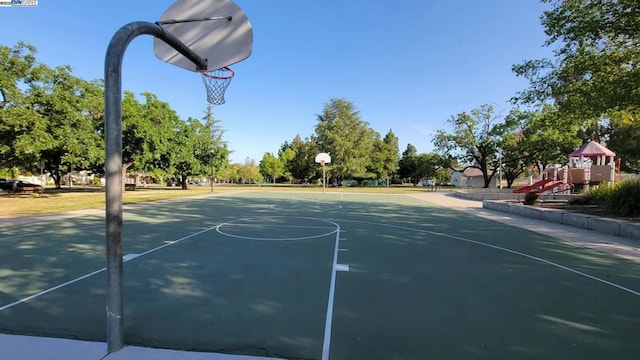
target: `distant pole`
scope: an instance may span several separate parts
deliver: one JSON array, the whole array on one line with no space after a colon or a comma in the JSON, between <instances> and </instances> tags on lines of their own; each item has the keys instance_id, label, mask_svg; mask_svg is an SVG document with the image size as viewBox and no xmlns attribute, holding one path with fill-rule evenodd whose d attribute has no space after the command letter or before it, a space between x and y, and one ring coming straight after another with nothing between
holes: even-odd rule
<instances>
[{"instance_id":1,"label":"distant pole","mask_svg":"<svg viewBox=\"0 0 640 360\"><path fill-rule=\"evenodd\" d=\"M323 173L323 194L325 193L326 181L325 165L323 161L322 163Z\"/></svg>"},{"instance_id":2,"label":"distant pole","mask_svg":"<svg viewBox=\"0 0 640 360\"><path fill-rule=\"evenodd\" d=\"M211 153L211 160L210 164L211 166L210 181L211 193L213 193L213 186L214 188L213 179L214 174L213 176L214 171L213 167L214 159L214 154L215 152L212 148Z\"/></svg>"},{"instance_id":3,"label":"distant pole","mask_svg":"<svg viewBox=\"0 0 640 360\"><path fill-rule=\"evenodd\" d=\"M323 176L322 180L323 188L323 194L325 193L326 183L326 179L325 164L329 163L331 162L331 158L329 154L327 153L319 153L315 158L315 162L321 164L323 169Z\"/></svg>"},{"instance_id":4,"label":"distant pole","mask_svg":"<svg viewBox=\"0 0 640 360\"><path fill-rule=\"evenodd\" d=\"M502 189L502 152L500 149L499 154L499 167L498 171L499 175L499 189Z\"/></svg>"}]
</instances>

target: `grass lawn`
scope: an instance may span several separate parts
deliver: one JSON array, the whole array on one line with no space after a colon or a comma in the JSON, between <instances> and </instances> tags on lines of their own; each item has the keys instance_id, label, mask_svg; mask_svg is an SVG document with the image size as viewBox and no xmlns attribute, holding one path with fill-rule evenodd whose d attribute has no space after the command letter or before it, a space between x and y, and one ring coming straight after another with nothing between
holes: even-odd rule
<instances>
[{"instance_id":1,"label":"grass lawn","mask_svg":"<svg viewBox=\"0 0 640 360\"><path fill-rule=\"evenodd\" d=\"M76 187L58 189L48 188L41 194L32 194L10 195L0 192L0 217L48 214L75 210L105 208L105 200L104 187ZM211 188L206 186L191 186L186 190L176 187L156 186L145 188L139 187L134 191L126 191L123 195L124 205L177 198L211 194ZM280 191L308 191L323 192L321 186L263 185L215 185L214 193L218 192L251 190ZM349 192L384 193L393 194L426 191L422 186L413 187L412 185L395 185L389 188L383 187L352 187L326 188L325 192Z\"/></svg>"}]
</instances>

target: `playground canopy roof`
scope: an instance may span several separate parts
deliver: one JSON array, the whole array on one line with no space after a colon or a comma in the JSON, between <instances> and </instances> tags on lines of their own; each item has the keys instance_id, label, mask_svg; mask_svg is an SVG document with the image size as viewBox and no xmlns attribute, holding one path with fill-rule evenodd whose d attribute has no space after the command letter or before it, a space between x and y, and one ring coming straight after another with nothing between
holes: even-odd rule
<instances>
[{"instance_id":1,"label":"playground canopy roof","mask_svg":"<svg viewBox=\"0 0 640 360\"><path fill-rule=\"evenodd\" d=\"M610 156L615 157L616 155L615 153L604 146L594 141L589 142L584 144L570 154L570 157L585 157L606 156Z\"/></svg>"}]
</instances>

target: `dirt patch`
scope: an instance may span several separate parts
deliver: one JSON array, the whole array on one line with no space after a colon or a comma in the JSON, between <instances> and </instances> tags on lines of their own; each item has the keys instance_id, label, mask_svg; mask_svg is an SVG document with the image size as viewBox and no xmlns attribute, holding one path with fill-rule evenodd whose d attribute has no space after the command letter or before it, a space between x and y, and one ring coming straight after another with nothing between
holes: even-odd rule
<instances>
[{"instance_id":1,"label":"dirt patch","mask_svg":"<svg viewBox=\"0 0 640 360\"><path fill-rule=\"evenodd\" d=\"M589 215L593 215L630 221L640 223L640 216L623 216L615 214L611 212L606 209L602 208L597 205L585 204L571 204L567 202L541 202L536 205L545 208L550 208L562 210L571 212L588 214Z\"/></svg>"}]
</instances>

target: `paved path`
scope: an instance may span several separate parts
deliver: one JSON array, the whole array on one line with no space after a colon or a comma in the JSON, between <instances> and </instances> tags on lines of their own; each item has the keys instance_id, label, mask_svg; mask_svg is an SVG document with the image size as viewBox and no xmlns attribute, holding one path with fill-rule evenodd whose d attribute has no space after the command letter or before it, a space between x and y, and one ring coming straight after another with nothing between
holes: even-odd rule
<instances>
[{"instance_id":1,"label":"paved path","mask_svg":"<svg viewBox=\"0 0 640 360\"><path fill-rule=\"evenodd\" d=\"M411 196L433 203L461 211L470 212L477 216L485 218L550 236L568 242L635 261L640 262L640 242L625 238L596 232L566 225L553 223L541 220L532 219L512 214L483 209L481 201L468 200L456 197L453 192L425 192Z\"/></svg>"}]
</instances>

